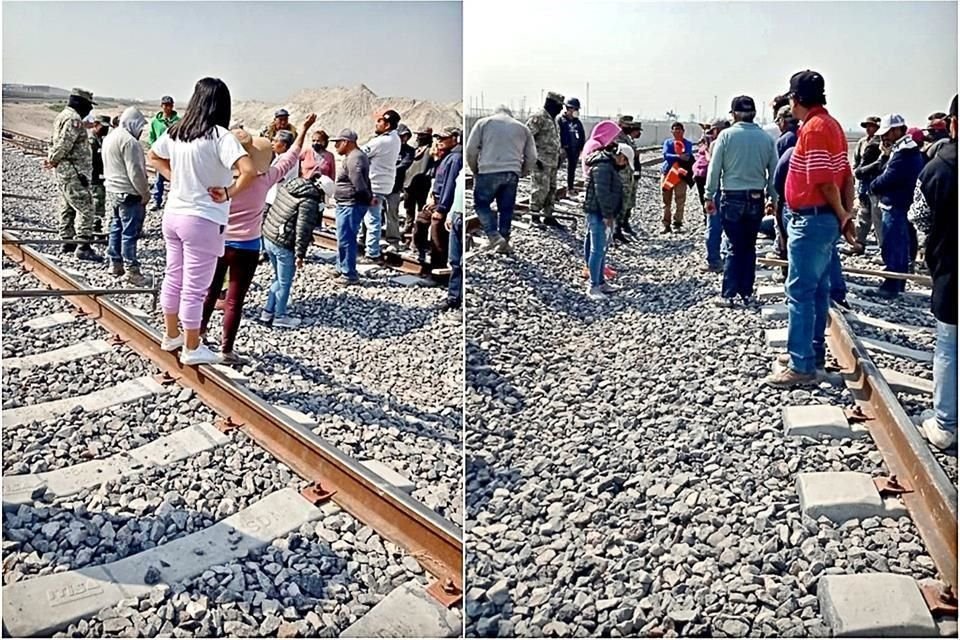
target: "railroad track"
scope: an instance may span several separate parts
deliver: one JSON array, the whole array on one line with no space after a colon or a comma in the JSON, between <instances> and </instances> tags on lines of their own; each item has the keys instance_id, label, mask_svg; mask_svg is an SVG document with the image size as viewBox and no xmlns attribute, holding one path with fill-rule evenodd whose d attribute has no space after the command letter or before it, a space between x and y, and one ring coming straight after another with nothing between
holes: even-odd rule
<instances>
[{"instance_id":1,"label":"railroad track","mask_svg":"<svg viewBox=\"0 0 960 640\"><path fill-rule=\"evenodd\" d=\"M894 303L875 301L866 292L880 281L870 257L845 260L852 311L832 309L827 343L834 360L829 379L813 389L784 392L758 386L785 341L786 314L779 270L758 268L761 305L719 312L707 302L717 291L718 277L701 273L703 222L695 198L689 198L684 231L661 236L657 179L641 177L634 226L640 228L639 242L613 248L608 258L623 289L602 304L586 300L580 276L579 233L517 231L513 256L475 256L470 268L471 295L484 298L484 314L472 314L468 326L468 416L483 410L483 418L467 423L467 635L710 635L715 636L956 635L957 452L931 449L914 425L919 413L931 405L933 324L924 274L909 274L907 294ZM517 532L510 547L496 544L502 529Z\"/></svg>"},{"instance_id":2,"label":"railroad track","mask_svg":"<svg viewBox=\"0 0 960 640\"><path fill-rule=\"evenodd\" d=\"M221 628L228 635L245 635L253 623L293 625L289 618L264 612L292 605L305 615L308 601L334 600L320 585L329 577L308 569L309 557L326 558L324 566L344 566L366 555L370 565L386 565L394 576L415 577L417 565L436 579L426 591L406 581L386 598L368 592L361 601L383 605L355 622L362 636L388 623L378 617L399 601L408 607L419 601L429 610L457 603L462 586L460 529L403 492L404 480L379 462L360 463L312 432L309 417L287 408L278 408L247 390L239 373L219 366L183 367L173 355L160 350L158 332L115 302L93 294L64 296L83 316L90 338L57 350L4 359L5 379L41 366L59 374L78 374L82 365L104 355L124 361L122 371L159 370L75 398L30 403L44 393L20 376L10 399L20 405L4 409L4 436L23 428L58 429L57 420L76 414L75 405L91 413L155 397L180 398L199 419L126 451L117 449L93 452L87 462L67 454L63 467L4 476L5 542L4 630L15 636L51 634L84 619L86 627L111 636L142 624L156 633L171 632L177 621L162 619L155 630L148 619L124 625L120 615L90 623L97 612L107 607L129 609L133 601L166 606L157 584L194 583L207 572L253 559L263 560L254 575L277 576L266 568L280 556L266 546L279 540L290 549L304 544L299 563L306 567L294 574L286 557L287 577L270 590L252 585L247 574L231 572L232 593L205 594L204 584L190 592L194 619L181 611L179 621L198 628L217 597L224 603L253 590L272 603L251 620ZM28 246L4 243L4 255L51 288L73 291L85 285ZM223 498L215 505L192 490L168 502L175 483L162 470L195 475L189 464L199 456L217 462L202 474ZM96 522L92 535L100 539L92 557L56 550L54 526L87 540ZM75 315L62 311L23 321L37 332L68 329L79 321ZM108 490L137 485L141 481L168 487L167 495L147 490L129 503L113 503ZM177 512L196 524L169 536L158 515ZM331 616L325 625L315 611L316 625L284 628L289 633L344 631ZM92 517L82 506L92 494L104 505L103 515ZM23 537L30 519L46 519L41 536ZM257 462L243 470L256 475L245 478L235 467L241 457ZM43 554L36 564L14 550L30 548ZM149 532L149 545L128 542L139 531ZM101 553L105 536L115 543L116 554ZM402 562L385 551L393 545L402 550ZM287 482L260 482L253 478L278 476ZM339 532L329 528L339 517L345 523ZM20 579L11 582L8 574L20 567ZM5 299L5 317L14 312L13 305ZM411 594L418 589L434 596L427 599ZM215 481L222 477L240 493ZM122 551L117 536L127 541ZM110 334L109 341L93 336Z\"/></svg>"}]
</instances>

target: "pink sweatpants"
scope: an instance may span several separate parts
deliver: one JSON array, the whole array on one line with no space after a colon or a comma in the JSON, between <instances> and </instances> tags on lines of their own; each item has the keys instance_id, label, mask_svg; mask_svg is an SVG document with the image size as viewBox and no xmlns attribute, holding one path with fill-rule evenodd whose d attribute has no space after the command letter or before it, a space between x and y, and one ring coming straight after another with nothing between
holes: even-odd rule
<instances>
[{"instance_id":1,"label":"pink sweatpants","mask_svg":"<svg viewBox=\"0 0 960 640\"><path fill-rule=\"evenodd\" d=\"M164 214L162 228L166 249L166 268L161 290L160 303L165 314L178 314L184 330L199 329L201 325L203 304L215 271L217 261L224 251L224 227L204 218L188 215Z\"/></svg>"}]
</instances>

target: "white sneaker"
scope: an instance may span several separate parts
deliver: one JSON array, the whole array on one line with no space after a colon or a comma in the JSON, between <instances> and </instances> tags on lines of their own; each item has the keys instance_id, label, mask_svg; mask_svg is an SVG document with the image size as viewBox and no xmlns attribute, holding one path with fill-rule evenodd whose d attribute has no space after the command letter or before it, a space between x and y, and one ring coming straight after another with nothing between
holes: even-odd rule
<instances>
[{"instance_id":1,"label":"white sneaker","mask_svg":"<svg viewBox=\"0 0 960 640\"><path fill-rule=\"evenodd\" d=\"M726 308L730 308L735 306L736 302L735 298L731 297L729 298L721 296L717 296L717 297L713 299L713 305L717 307Z\"/></svg>"},{"instance_id":2,"label":"white sneaker","mask_svg":"<svg viewBox=\"0 0 960 640\"><path fill-rule=\"evenodd\" d=\"M601 292L608 294L614 293L619 291L620 287L611 284L606 282L604 282L600 287Z\"/></svg>"},{"instance_id":3,"label":"white sneaker","mask_svg":"<svg viewBox=\"0 0 960 640\"><path fill-rule=\"evenodd\" d=\"M587 297L593 300L603 300L607 298L606 294L602 291L601 287L589 287L587 293Z\"/></svg>"},{"instance_id":4,"label":"white sneaker","mask_svg":"<svg viewBox=\"0 0 960 640\"><path fill-rule=\"evenodd\" d=\"M181 333L172 339L164 335L161 342L161 348L163 351L170 352L182 347L184 343L184 335Z\"/></svg>"},{"instance_id":5,"label":"white sneaker","mask_svg":"<svg viewBox=\"0 0 960 640\"><path fill-rule=\"evenodd\" d=\"M220 355L210 349L205 345L201 343L196 350L189 350L185 348L181 351L180 362L185 365L216 364L220 363L222 359Z\"/></svg>"},{"instance_id":6,"label":"white sneaker","mask_svg":"<svg viewBox=\"0 0 960 640\"><path fill-rule=\"evenodd\" d=\"M941 450L945 450L955 445L957 441L957 435L955 431L951 431L941 428L937 422L935 417L931 417L926 419L921 423L920 428L921 432L930 443Z\"/></svg>"},{"instance_id":7,"label":"white sneaker","mask_svg":"<svg viewBox=\"0 0 960 640\"><path fill-rule=\"evenodd\" d=\"M273 327L286 328L297 328L302 322L300 318L292 317L287 315L276 317L273 321Z\"/></svg>"},{"instance_id":8,"label":"white sneaker","mask_svg":"<svg viewBox=\"0 0 960 640\"><path fill-rule=\"evenodd\" d=\"M265 323L270 323L274 319L274 314L266 311L267 310L262 310L259 319L260 322Z\"/></svg>"}]
</instances>

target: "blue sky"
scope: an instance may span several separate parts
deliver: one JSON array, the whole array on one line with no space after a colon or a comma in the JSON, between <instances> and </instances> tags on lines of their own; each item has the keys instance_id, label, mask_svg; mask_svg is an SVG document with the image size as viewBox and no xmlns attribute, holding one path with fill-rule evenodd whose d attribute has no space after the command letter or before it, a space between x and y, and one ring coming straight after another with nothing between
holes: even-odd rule
<instances>
[{"instance_id":1,"label":"blue sky","mask_svg":"<svg viewBox=\"0 0 960 640\"><path fill-rule=\"evenodd\" d=\"M674 109L685 119L691 114L713 117L715 94L720 115L727 114L733 96L745 93L764 103L786 90L791 74L810 67L825 75L828 107L846 127L855 127L862 117L900 111L911 123L925 123L928 113L946 110L957 89L957 6L956 2L584 2L570 3L487 0L467 3L464 11L465 107L483 95L485 108L527 97L527 105L541 103L541 90L553 90L585 100L585 83L590 82L590 112L603 116L621 112L661 119L667 109ZM547 17L551 23L539 29L531 26Z\"/></svg>"},{"instance_id":2,"label":"blue sky","mask_svg":"<svg viewBox=\"0 0 960 640\"><path fill-rule=\"evenodd\" d=\"M462 15L460 2L153 2L3 2L3 81L57 86L67 89L78 85L103 95L154 100L167 93L185 103L197 79L210 74L226 80L235 99L281 100L302 88L367 85L380 96L405 96L450 103L462 99Z\"/></svg>"}]
</instances>

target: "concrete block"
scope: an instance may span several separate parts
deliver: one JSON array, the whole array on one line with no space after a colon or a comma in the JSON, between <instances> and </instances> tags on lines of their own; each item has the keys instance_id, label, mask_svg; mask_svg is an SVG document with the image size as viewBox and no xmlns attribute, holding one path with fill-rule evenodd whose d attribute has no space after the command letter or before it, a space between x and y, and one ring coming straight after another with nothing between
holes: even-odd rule
<instances>
[{"instance_id":1,"label":"concrete block","mask_svg":"<svg viewBox=\"0 0 960 640\"><path fill-rule=\"evenodd\" d=\"M938 637L938 629L914 579L908 576L886 573L871 573L862 575L825 575L819 579L817 588L821 615L835 637Z\"/></svg>"},{"instance_id":2,"label":"concrete block","mask_svg":"<svg viewBox=\"0 0 960 640\"><path fill-rule=\"evenodd\" d=\"M376 474L388 484L406 493L410 494L417 487L414 483L380 461L374 460L365 460L360 463Z\"/></svg>"},{"instance_id":3,"label":"concrete block","mask_svg":"<svg viewBox=\"0 0 960 640\"><path fill-rule=\"evenodd\" d=\"M391 281L404 286L424 286L430 283L422 278L408 274L404 274L390 279Z\"/></svg>"},{"instance_id":4,"label":"concrete block","mask_svg":"<svg viewBox=\"0 0 960 640\"><path fill-rule=\"evenodd\" d=\"M51 365L56 365L95 356L112 351L112 347L105 340L90 340L59 349L23 357L3 358L2 367L10 369L20 369Z\"/></svg>"},{"instance_id":5,"label":"concrete block","mask_svg":"<svg viewBox=\"0 0 960 640\"><path fill-rule=\"evenodd\" d=\"M846 300L854 306L866 309L885 309L885 306L859 297L853 294L849 294Z\"/></svg>"},{"instance_id":6,"label":"concrete block","mask_svg":"<svg viewBox=\"0 0 960 640\"><path fill-rule=\"evenodd\" d=\"M340 637L363 638L433 638L456 637L461 636L461 625L458 614L444 607L427 594L424 586L415 581L410 581L397 587L367 613L344 631Z\"/></svg>"},{"instance_id":7,"label":"concrete block","mask_svg":"<svg viewBox=\"0 0 960 640\"><path fill-rule=\"evenodd\" d=\"M768 347L775 348L783 348L787 346L788 328L778 328L774 329L765 329L765 340Z\"/></svg>"},{"instance_id":8,"label":"concrete block","mask_svg":"<svg viewBox=\"0 0 960 640\"><path fill-rule=\"evenodd\" d=\"M786 320L788 316L787 306L784 304L774 304L772 305L766 305L761 308L761 318L764 320Z\"/></svg>"},{"instance_id":9,"label":"concrete block","mask_svg":"<svg viewBox=\"0 0 960 640\"><path fill-rule=\"evenodd\" d=\"M381 267L379 265L369 264L361 264L357 266L357 273L363 275L367 275Z\"/></svg>"},{"instance_id":10,"label":"concrete block","mask_svg":"<svg viewBox=\"0 0 960 640\"><path fill-rule=\"evenodd\" d=\"M122 306L122 309L132 316L141 320L147 321L151 318L150 314L143 310L137 307L129 306Z\"/></svg>"},{"instance_id":11,"label":"concrete block","mask_svg":"<svg viewBox=\"0 0 960 640\"><path fill-rule=\"evenodd\" d=\"M824 516L837 523L852 519L862 519L870 517L898 517L906 513L899 500L893 499L886 501L882 499L869 475L856 472L818 472L797 474L796 486L802 512L814 519Z\"/></svg>"},{"instance_id":12,"label":"concrete block","mask_svg":"<svg viewBox=\"0 0 960 640\"><path fill-rule=\"evenodd\" d=\"M84 396L74 397L6 410L2 411L2 422L4 427L12 427L31 422L51 419L68 412L76 406L80 406L87 412L98 411L108 407L132 401L165 391L164 387L148 375L140 378L129 380L109 388L103 389Z\"/></svg>"},{"instance_id":13,"label":"concrete block","mask_svg":"<svg viewBox=\"0 0 960 640\"><path fill-rule=\"evenodd\" d=\"M863 325L881 329L907 333L912 333L935 334L935 329L932 327L926 327L908 324L896 323L847 310L844 315L850 320Z\"/></svg>"},{"instance_id":14,"label":"concrete block","mask_svg":"<svg viewBox=\"0 0 960 640\"><path fill-rule=\"evenodd\" d=\"M934 387L933 382L919 377L901 373L892 369L882 368L880 370L883 377L892 390L896 392L931 395L932 397Z\"/></svg>"},{"instance_id":15,"label":"concrete block","mask_svg":"<svg viewBox=\"0 0 960 640\"><path fill-rule=\"evenodd\" d=\"M312 253L313 256L323 261L331 261L337 259L337 252L334 251L322 249Z\"/></svg>"},{"instance_id":16,"label":"concrete block","mask_svg":"<svg viewBox=\"0 0 960 640\"><path fill-rule=\"evenodd\" d=\"M11 268L5 268L0 271L0 276L4 279L8 278L17 277L20 273L19 269Z\"/></svg>"},{"instance_id":17,"label":"concrete block","mask_svg":"<svg viewBox=\"0 0 960 640\"><path fill-rule=\"evenodd\" d=\"M781 284L776 286L762 286L757 288L757 298L761 300L779 299L784 297L784 288Z\"/></svg>"},{"instance_id":18,"label":"concrete block","mask_svg":"<svg viewBox=\"0 0 960 640\"><path fill-rule=\"evenodd\" d=\"M877 340L869 338L860 338L860 340L867 349L871 351L883 353L920 362L929 363L933 363L933 355L932 351L921 351L905 347L881 340Z\"/></svg>"},{"instance_id":19,"label":"concrete block","mask_svg":"<svg viewBox=\"0 0 960 640\"><path fill-rule=\"evenodd\" d=\"M271 494L250 506L208 528L112 563L38 577L3 586L2 601L4 630L13 637L49 636L80 619L92 616L105 607L113 606L122 599L136 598L149 593L154 588L145 578L149 570L160 583L169 585L189 580L210 568L244 558L250 550L257 549L321 516L321 512L290 487Z\"/></svg>"},{"instance_id":20,"label":"concrete block","mask_svg":"<svg viewBox=\"0 0 960 640\"><path fill-rule=\"evenodd\" d=\"M23 325L32 330L42 330L76 322L80 318L72 313L68 312L59 312L27 321Z\"/></svg>"},{"instance_id":21,"label":"concrete block","mask_svg":"<svg viewBox=\"0 0 960 640\"><path fill-rule=\"evenodd\" d=\"M859 423L850 424L842 409L838 407L827 405L810 405L808 406L788 406L783 408L782 416L786 435L790 437L804 436L812 438L843 438L858 439L868 436L868 430Z\"/></svg>"},{"instance_id":22,"label":"concrete block","mask_svg":"<svg viewBox=\"0 0 960 640\"><path fill-rule=\"evenodd\" d=\"M33 504L32 495L40 489L57 497L69 496L88 488L94 488L108 481L142 474L149 469L168 465L185 459L198 453L218 447L229 442L230 438L208 423L186 428L164 437L159 438L141 447L100 460L95 460L45 473L4 476L2 480L3 509L13 508L21 504Z\"/></svg>"},{"instance_id":23,"label":"concrete block","mask_svg":"<svg viewBox=\"0 0 960 640\"><path fill-rule=\"evenodd\" d=\"M291 407L280 405L275 405L275 408L284 414L289 418L298 424L308 429L313 429L319 423L305 414Z\"/></svg>"},{"instance_id":24,"label":"concrete block","mask_svg":"<svg viewBox=\"0 0 960 640\"><path fill-rule=\"evenodd\" d=\"M212 365L214 369L238 385L245 385L249 380L249 378L241 372L231 367L221 364L215 364L217 365Z\"/></svg>"}]
</instances>

